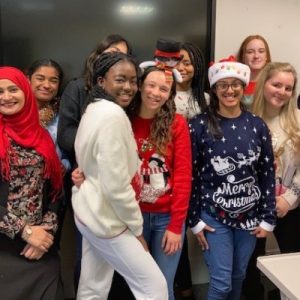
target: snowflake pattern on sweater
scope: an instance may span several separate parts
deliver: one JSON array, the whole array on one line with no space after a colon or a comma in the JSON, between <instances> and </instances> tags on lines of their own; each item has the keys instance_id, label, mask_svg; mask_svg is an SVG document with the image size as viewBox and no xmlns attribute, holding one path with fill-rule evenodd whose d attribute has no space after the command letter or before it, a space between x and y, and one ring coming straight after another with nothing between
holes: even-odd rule
<instances>
[{"instance_id":1,"label":"snowflake pattern on sweater","mask_svg":"<svg viewBox=\"0 0 300 300\"><path fill-rule=\"evenodd\" d=\"M200 221L200 211L204 210L221 222L233 227L248 230L255 228L260 222L264 221L272 227L275 223L275 186L274 161L270 135L267 127L261 119L248 112L242 112L238 118L229 118L219 117L219 122L223 135L219 140L214 139L208 130L207 119L207 114L202 114L192 119L189 124L192 143L193 173L192 190L189 213L189 224L193 229Z\"/></svg>"}]
</instances>

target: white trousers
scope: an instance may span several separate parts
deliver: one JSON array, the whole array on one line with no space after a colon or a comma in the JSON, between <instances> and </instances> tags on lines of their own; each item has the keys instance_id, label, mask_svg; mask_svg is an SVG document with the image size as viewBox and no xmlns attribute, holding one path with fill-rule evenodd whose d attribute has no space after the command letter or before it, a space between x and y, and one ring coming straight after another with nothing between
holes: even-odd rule
<instances>
[{"instance_id":1,"label":"white trousers","mask_svg":"<svg viewBox=\"0 0 300 300\"><path fill-rule=\"evenodd\" d=\"M110 289L114 270L118 271L126 280L136 299L141 300L168 300L168 293L166 281L162 273L150 254L151 253L145 251L142 245L132 233L128 229L117 237L106 239L97 237L85 226L76 220L76 224L83 237L82 242L82 251L81 272L77 296L77 300L106 300Z\"/></svg>"}]
</instances>

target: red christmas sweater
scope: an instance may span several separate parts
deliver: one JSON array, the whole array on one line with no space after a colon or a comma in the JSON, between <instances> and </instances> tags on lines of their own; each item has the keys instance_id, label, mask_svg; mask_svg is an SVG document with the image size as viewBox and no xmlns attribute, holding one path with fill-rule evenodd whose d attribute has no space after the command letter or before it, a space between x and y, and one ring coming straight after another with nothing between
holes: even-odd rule
<instances>
[{"instance_id":1,"label":"red christmas sweater","mask_svg":"<svg viewBox=\"0 0 300 300\"><path fill-rule=\"evenodd\" d=\"M191 186L191 148L189 131L185 119L180 115L176 114L172 126L172 139L167 148L167 152L166 156L159 155L149 140L150 129L153 119L143 119L139 117L135 117L132 121L132 127L138 147L139 156L142 162L141 169L141 177L142 187L138 197L139 202L142 212L161 213L170 213L171 217L170 222L167 229L177 234L181 233L186 216L189 202Z\"/></svg>"},{"instance_id":2,"label":"red christmas sweater","mask_svg":"<svg viewBox=\"0 0 300 300\"><path fill-rule=\"evenodd\" d=\"M250 81L248 85L246 87L244 91L244 95L253 95L255 91L256 83L256 81Z\"/></svg>"}]
</instances>

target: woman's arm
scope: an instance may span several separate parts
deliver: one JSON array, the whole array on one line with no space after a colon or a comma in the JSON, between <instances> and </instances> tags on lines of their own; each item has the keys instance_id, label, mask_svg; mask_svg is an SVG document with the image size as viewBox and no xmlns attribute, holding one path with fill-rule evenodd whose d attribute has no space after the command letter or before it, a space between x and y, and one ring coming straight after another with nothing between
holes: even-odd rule
<instances>
[{"instance_id":1,"label":"woman's arm","mask_svg":"<svg viewBox=\"0 0 300 300\"><path fill-rule=\"evenodd\" d=\"M171 200L171 207L170 212L171 218L167 229L172 232L177 234L181 234L186 217L190 198L192 174L192 167L191 144L189 132L187 124L184 118L177 114L173 124L173 132L172 130L173 138L172 140L173 144L173 152L171 155L173 158L173 165L171 170L173 182Z\"/></svg>"},{"instance_id":2,"label":"woman's arm","mask_svg":"<svg viewBox=\"0 0 300 300\"><path fill-rule=\"evenodd\" d=\"M201 151L203 151L200 147L201 136L204 129L203 124L198 118L193 118L189 123L190 134L191 138L192 160L192 180L191 195L189 205L188 216L189 226L195 235L202 250L208 250L209 246L205 236L205 231L214 232L215 230L200 219L201 210L200 195L200 186L201 159L200 155Z\"/></svg>"},{"instance_id":3,"label":"woman's arm","mask_svg":"<svg viewBox=\"0 0 300 300\"><path fill-rule=\"evenodd\" d=\"M191 139L192 159L192 181L190 201L189 200L188 220L189 226L192 230L195 235L198 232L202 231L206 224L200 219L201 206L200 203L200 181L201 163L201 159L200 155L201 151L200 146L200 139L203 129L199 122L198 118L193 118L189 123L190 135Z\"/></svg>"},{"instance_id":4,"label":"woman's arm","mask_svg":"<svg viewBox=\"0 0 300 300\"><path fill-rule=\"evenodd\" d=\"M287 214L290 209L294 209L299 204L300 188L300 165L295 162L299 160L296 157L297 154L294 153L294 157L292 158L285 155L282 158L282 164L284 168L284 172L282 175L282 180L281 184L277 187L276 192L276 208L278 217L283 217Z\"/></svg>"},{"instance_id":5,"label":"woman's arm","mask_svg":"<svg viewBox=\"0 0 300 300\"><path fill-rule=\"evenodd\" d=\"M72 164L76 163L75 162L74 144L77 131L81 117L83 108L87 95L87 93L84 88L84 79L77 79L69 82L64 91L60 100L59 117L57 136L58 143L61 148L68 153L70 159Z\"/></svg>"}]
</instances>

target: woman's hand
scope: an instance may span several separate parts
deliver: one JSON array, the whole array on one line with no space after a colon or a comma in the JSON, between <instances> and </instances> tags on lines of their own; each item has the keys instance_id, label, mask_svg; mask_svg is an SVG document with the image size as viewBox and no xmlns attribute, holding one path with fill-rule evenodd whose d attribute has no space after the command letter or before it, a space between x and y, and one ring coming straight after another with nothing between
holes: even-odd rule
<instances>
[{"instance_id":1,"label":"woman's hand","mask_svg":"<svg viewBox=\"0 0 300 300\"><path fill-rule=\"evenodd\" d=\"M268 233L269 232L265 230L259 226L256 229L250 232L251 235L255 235L257 239L258 238L263 238L267 237Z\"/></svg>"},{"instance_id":2,"label":"woman's hand","mask_svg":"<svg viewBox=\"0 0 300 300\"><path fill-rule=\"evenodd\" d=\"M28 259L31 260L37 260L41 259L41 258L45 253L45 251L43 251L29 244L26 244L26 245L20 254L21 255L22 255Z\"/></svg>"},{"instance_id":3,"label":"woman's hand","mask_svg":"<svg viewBox=\"0 0 300 300\"><path fill-rule=\"evenodd\" d=\"M144 238L143 235L138 236L136 237L142 245L144 247L145 251L149 252L149 249L147 243Z\"/></svg>"},{"instance_id":4,"label":"woman's hand","mask_svg":"<svg viewBox=\"0 0 300 300\"><path fill-rule=\"evenodd\" d=\"M277 196L276 199L276 209L277 215L279 218L283 218L288 212L290 208L290 207L289 203L285 200L285 198L281 196Z\"/></svg>"},{"instance_id":5,"label":"woman's hand","mask_svg":"<svg viewBox=\"0 0 300 300\"><path fill-rule=\"evenodd\" d=\"M84 181L85 179L84 173L78 168L76 168L72 173L72 180L74 185L78 188L79 188Z\"/></svg>"},{"instance_id":6,"label":"woman's hand","mask_svg":"<svg viewBox=\"0 0 300 300\"><path fill-rule=\"evenodd\" d=\"M216 230L215 229L207 225L206 224L202 231L198 232L196 235L196 237L200 246L203 251L209 249L209 246L205 236L205 231L208 231L212 233Z\"/></svg>"},{"instance_id":7,"label":"woman's hand","mask_svg":"<svg viewBox=\"0 0 300 300\"><path fill-rule=\"evenodd\" d=\"M46 252L47 252L50 247L52 246L54 238L53 235L48 232L48 230L52 230L53 226L46 225L36 226L30 226L31 234L29 234L23 231L27 231L28 225L26 225L23 230L22 237L27 243L35 247L41 251Z\"/></svg>"},{"instance_id":8,"label":"woman's hand","mask_svg":"<svg viewBox=\"0 0 300 300\"><path fill-rule=\"evenodd\" d=\"M167 255L171 255L178 251L180 249L181 249L182 244L181 243L181 234L176 234L168 230L166 230L163 237L161 245L165 254Z\"/></svg>"}]
</instances>

